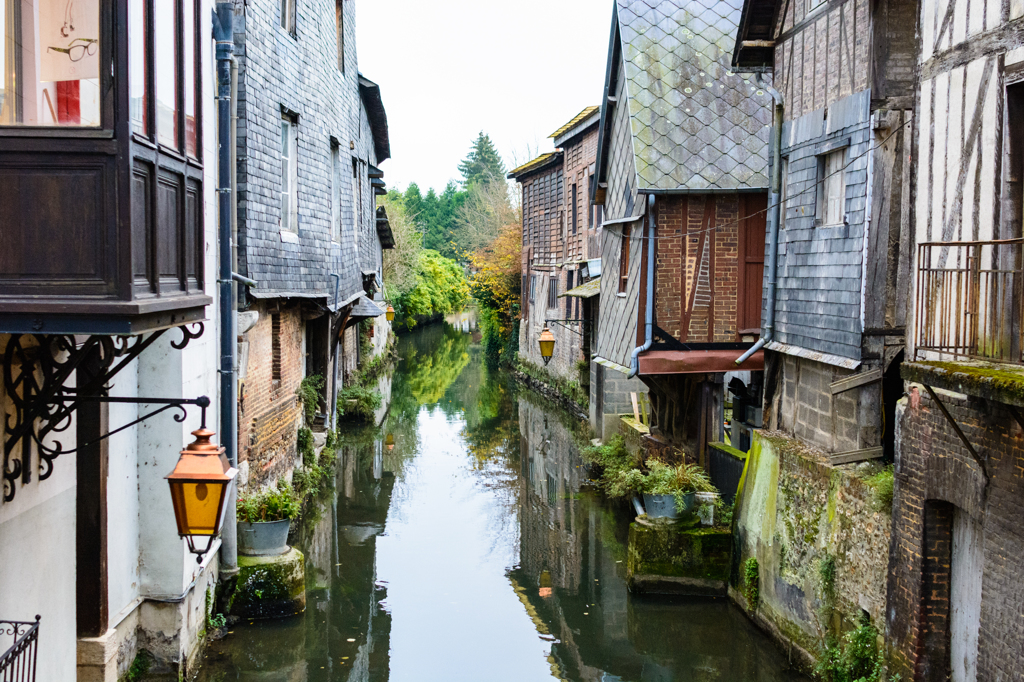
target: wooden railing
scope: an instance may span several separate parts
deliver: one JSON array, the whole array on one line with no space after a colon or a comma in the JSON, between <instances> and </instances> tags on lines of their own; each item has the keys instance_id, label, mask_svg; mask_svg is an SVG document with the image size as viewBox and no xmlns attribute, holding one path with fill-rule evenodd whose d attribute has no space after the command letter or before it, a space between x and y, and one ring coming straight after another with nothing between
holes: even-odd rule
<instances>
[{"instance_id":1,"label":"wooden railing","mask_svg":"<svg viewBox=\"0 0 1024 682\"><path fill-rule=\"evenodd\" d=\"M1022 294L1022 251L1024 239L964 242L931 242L918 244L916 331L916 347L919 359L930 351L965 359L979 359L1023 365L1021 332Z\"/></svg>"},{"instance_id":2,"label":"wooden railing","mask_svg":"<svg viewBox=\"0 0 1024 682\"><path fill-rule=\"evenodd\" d=\"M40 616L36 616L35 622L0 621L0 648L6 639L13 638L13 643L0 657L0 682L35 682L36 678L37 658L37 648Z\"/></svg>"}]
</instances>

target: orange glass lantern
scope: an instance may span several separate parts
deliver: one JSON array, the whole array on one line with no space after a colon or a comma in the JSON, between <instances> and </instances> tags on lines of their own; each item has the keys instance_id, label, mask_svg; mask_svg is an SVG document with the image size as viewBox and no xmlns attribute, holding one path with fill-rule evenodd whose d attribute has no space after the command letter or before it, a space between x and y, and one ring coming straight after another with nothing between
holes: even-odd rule
<instances>
[{"instance_id":1,"label":"orange glass lantern","mask_svg":"<svg viewBox=\"0 0 1024 682\"><path fill-rule=\"evenodd\" d=\"M193 433L195 440L182 451L174 469L166 478L169 484L179 535L185 538L191 552L197 554L197 563L201 563L203 555L209 552L215 538L220 532L231 485L238 473L238 469L231 467L225 455L225 448L209 441L214 434L204 426ZM206 545L197 547L197 541L201 544L204 537Z\"/></svg>"},{"instance_id":2,"label":"orange glass lantern","mask_svg":"<svg viewBox=\"0 0 1024 682\"><path fill-rule=\"evenodd\" d=\"M540 335L538 341L542 358L546 366L552 358L555 344L555 338L553 334L546 325Z\"/></svg>"},{"instance_id":3,"label":"orange glass lantern","mask_svg":"<svg viewBox=\"0 0 1024 682\"><path fill-rule=\"evenodd\" d=\"M394 437L392 433L387 433L385 440L385 445L389 451L393 451L395 446L395 442Z\"/></svg>"},{"instance_id":4,"label":"orange glass lantern","mask_svg":"<svg viewBox=\"0 0 1024 682\"><path fill-rule=\"evenodd\" d=\"M395 315L395 310L392 305L389 304L386 310L386 319L389 323L394 321Z\"/></svg>"}]
</instances>

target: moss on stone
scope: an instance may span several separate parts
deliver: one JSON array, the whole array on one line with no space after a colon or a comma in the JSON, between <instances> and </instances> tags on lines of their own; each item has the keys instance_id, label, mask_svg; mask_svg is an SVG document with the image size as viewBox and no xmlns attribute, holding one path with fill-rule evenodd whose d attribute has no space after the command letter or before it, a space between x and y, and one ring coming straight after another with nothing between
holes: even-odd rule
<instances>
[{"instance_id":1,"label":"moss on stone","mask_svg":"<svg viewBox=\"0 0 1024 682\"><path fill-rule=\"evenodd\" d=\"M238 555L239 570L234 591L228 603L229 614L249 618L269 618L295 614L304 611L306 600L305 591L304 558L301 552L293 548L284 554L275 556L254 556Z\"/></svg>"},{"instance_id":2,"label":"moss on stone","mask_svg":"<svg viewBox=\"0 0 1024 682\"><path fill-rule=\"evenodd\" d=\"M903 364L901 371L903 378L912 381L989 398L996 398L1019 405L1024 404L1024 367L980 361L958 362L928 361L921 361Z\"/></svg>"},{"instance_id":3,"label":"moss on stone","mask_svg":"<svg viewBox=\"0 0 1024 682\"><path fill-rule=\"evenodd\" d=\"M635 522L630 526L627 568L628 579L641 575L693 579L720 583L723 590L729 575L732 546L731 530L720 528L690 527L673 524L643 524Z\"/></svg>"},{"instance_id":4,"label":"moss on stone","mask_svg":"<svg viewBox=\"0 0 1024 682\"><path fill-rule=\"evenodd\" d=\"M742 451L725 443L719 442L713 442L708 444L708 447L714 448L723 452L725 452L741 460L745 461L748 457L748 453Z\"/></svg>"}]
</instances>

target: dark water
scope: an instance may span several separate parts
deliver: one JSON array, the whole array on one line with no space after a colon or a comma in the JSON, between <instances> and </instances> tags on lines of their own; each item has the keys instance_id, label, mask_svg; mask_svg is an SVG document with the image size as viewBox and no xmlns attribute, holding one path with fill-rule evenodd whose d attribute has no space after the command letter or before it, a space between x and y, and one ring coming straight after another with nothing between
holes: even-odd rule
<instances>
[{"instance_id":1,"label":"dark water","mask_svg":"<svg viewBox=\"0 0 1024 682\"><path fill-rule=\"evenodd\" d=\"M210 646L200 680L375 681L564 681L792 681L785 658L727 601L685 601L632 597L624 587L628 510L611 507L580 485L584 480L572 420L486 369L479 342L448 324L432 326L400 339L401 362L394 379L392 409L382 429L352 429L346 432L334 488L301 527L295 542L307 557L307 612L286 620L236 624L227 639ZM385 446L387 432L393 435L394 449Z\"/></svg>"}]
</instances>

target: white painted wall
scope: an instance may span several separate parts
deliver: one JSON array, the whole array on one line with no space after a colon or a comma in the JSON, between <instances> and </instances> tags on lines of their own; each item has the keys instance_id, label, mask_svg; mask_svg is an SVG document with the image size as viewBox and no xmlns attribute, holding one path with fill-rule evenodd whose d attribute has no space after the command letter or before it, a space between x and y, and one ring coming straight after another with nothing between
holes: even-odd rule
<instances>
[{"instance_id":1,"label":"white painted wall","mask_svg":"<svg viewBox=\"0 0 1024 682\"><path fill-rule=\"evenodd\" d=\"M983 549L983 531L981 525L966 512L956 507L954 514L951 575L950 616L950 657L952 682L974 682L977 678L977 665L984 558Z\"/></svg>"}]
</instances>

